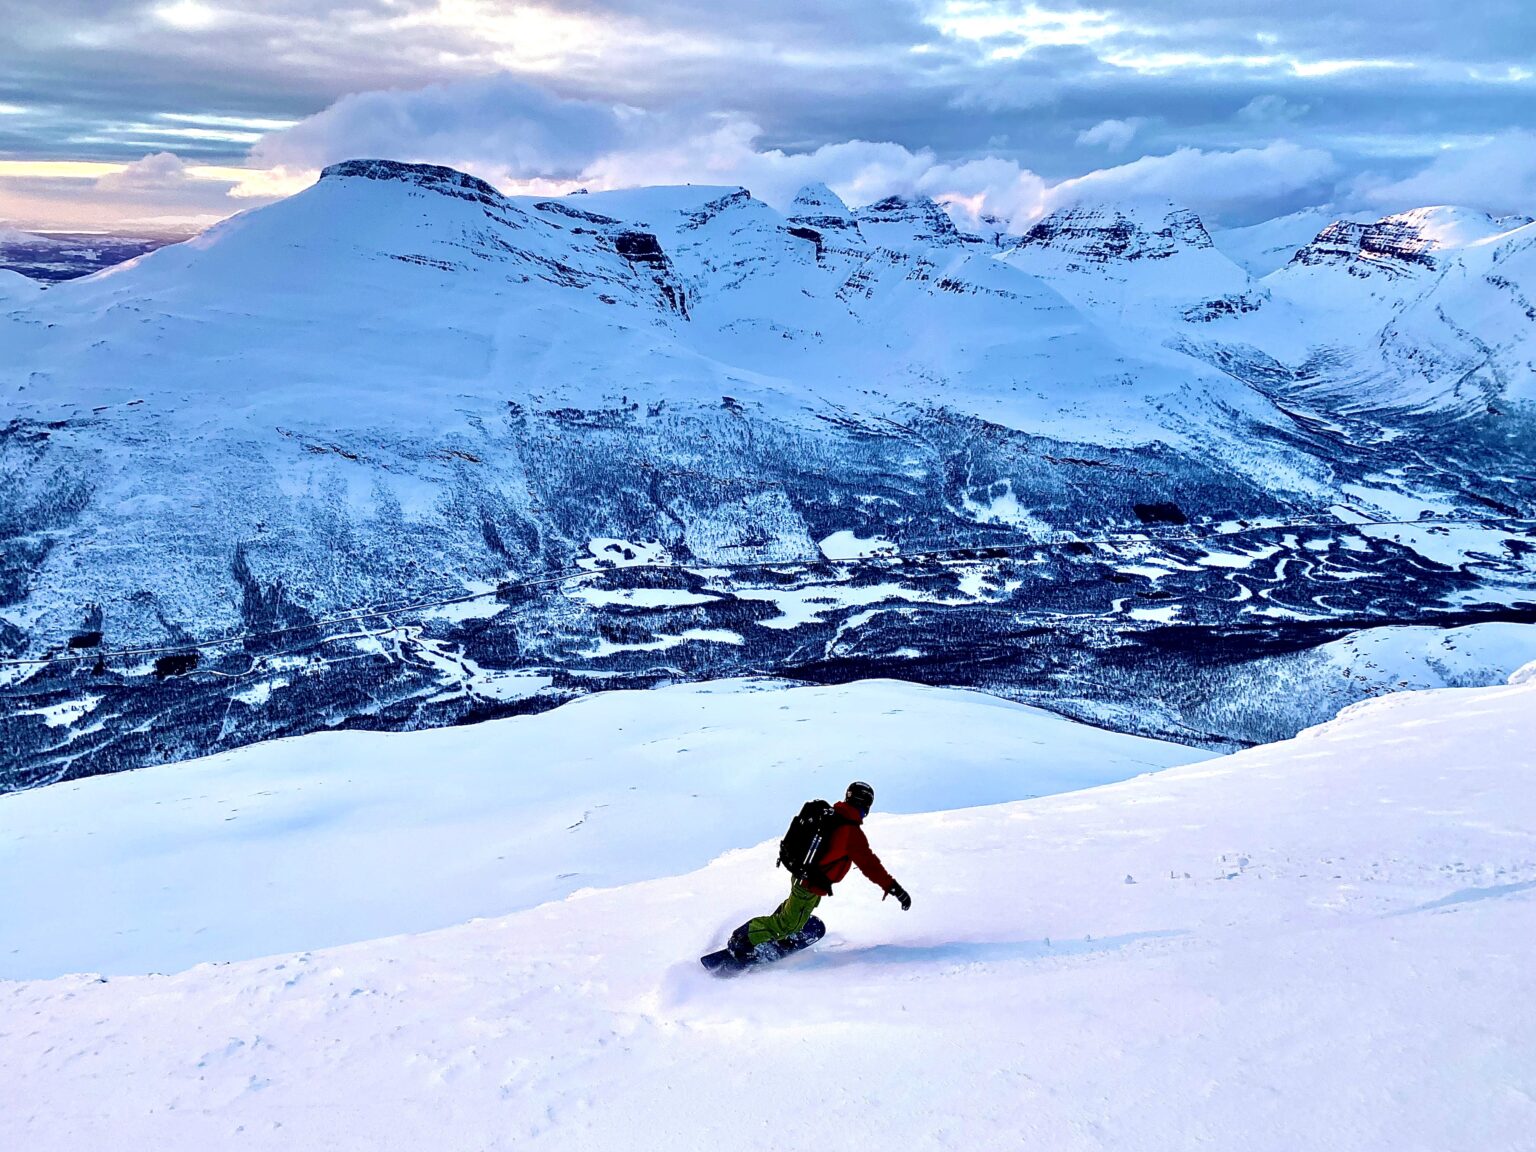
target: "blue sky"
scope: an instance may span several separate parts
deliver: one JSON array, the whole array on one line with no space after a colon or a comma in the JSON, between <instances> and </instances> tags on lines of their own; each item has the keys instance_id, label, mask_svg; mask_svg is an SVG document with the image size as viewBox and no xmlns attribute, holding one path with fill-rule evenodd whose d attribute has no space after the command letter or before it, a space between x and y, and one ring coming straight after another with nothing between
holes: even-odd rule
<instances>
[{"instance_id":1,"label":"blue sky","mask_svg":"<svg viewBox=\"0 0 1536 1152\"><path fill-rule=\"evenodd\" d=\"M1521 0L1344 0L1014 3L1009 0L790 0L751 4L698 0L584 0L550 4L457 0L168 0L0 0L0 220L28 227L203 223L303 186L324 163L360 154L435 161L473 170L511 191L678 181L743 183L769 200L784 200L800 182L821 178L853 201L916 191L1023 222L1071 197L1155 195L1186 202L1217 222L1242 223L1311 205L1388 210L1436 202L1464 202L1499 213L1536 212L1536 7Z\"/></svg>"}]
</instances>

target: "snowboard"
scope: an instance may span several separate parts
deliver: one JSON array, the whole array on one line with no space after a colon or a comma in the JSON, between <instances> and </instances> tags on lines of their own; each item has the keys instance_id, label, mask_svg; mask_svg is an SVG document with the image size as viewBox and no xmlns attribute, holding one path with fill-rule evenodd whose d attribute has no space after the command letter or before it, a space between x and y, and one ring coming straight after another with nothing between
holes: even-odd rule
<instances>
[{"instance_id":1,"label":"snowboard","mask_svg":"<svg viewBox=\"0 0 1536 1152\"><path fill-rule=\"evenodd\" d=\"M708 970L722 976L736 975L748 969L770 963L807 948L821 939L825 934L825 924L818 918L812 915L800 931L782 940L758 945L751 956L744 960L738 959L726 948L701 957L700 962Z\"/></svg>"}]
</instances>

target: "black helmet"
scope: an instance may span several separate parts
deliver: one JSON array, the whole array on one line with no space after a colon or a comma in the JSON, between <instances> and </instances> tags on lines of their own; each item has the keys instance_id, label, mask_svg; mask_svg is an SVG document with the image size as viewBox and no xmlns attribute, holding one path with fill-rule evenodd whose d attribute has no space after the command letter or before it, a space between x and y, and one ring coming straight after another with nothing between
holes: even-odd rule
<instances>
[{"instance_id":1,"label":"black helmet","mask_svg":"<svg viewBox=\"0 0 1536 1152\"><path fill-rule=\"evenodd\" d=\"M870 784L860 781L855 781L848 786L846 794L846 802L867 815L872 807L874 798L874 790Z\"/></svg>"}]
</instances>

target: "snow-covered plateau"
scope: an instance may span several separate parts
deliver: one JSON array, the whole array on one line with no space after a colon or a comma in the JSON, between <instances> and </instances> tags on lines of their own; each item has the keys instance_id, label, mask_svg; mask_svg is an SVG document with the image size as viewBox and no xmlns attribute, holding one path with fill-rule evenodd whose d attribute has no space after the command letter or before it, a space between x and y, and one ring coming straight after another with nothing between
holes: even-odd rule
<instances>
[{"instance_id":1,"label":"snow-covered plateau","mask_svg":"<svg viewBox=\"0 0 1536 1152\"><path fill-rule=\"evenodd\" d=\"M1403 692L1362 703L1291 740L1061 795L955 810L870 817L870 840L915 900L906 914L854 875L820 909L830 931L812 950L729 981L707 974L694 958L783 895L772 842L786 803L867 775L888 810L984 798L1007 771L995 770L967 797L975 763L1017 764L1033 738L1058 755L1062 721L977 696L890 684L811 690L752 684L595 698L545 715L471 730L515 764L529 723L569 725L558 770L569 813L631 778L664 787L677 740L708 746L717 715L746 777L695 806L672 802L647 812L658 862L715 854L722 840L763 841L677 875L573 891L562 899L428 933L151 974L0 983L0 1146L20 1149L419 1148L1056 1149L1424 1149L1469 1152L1528 1149L1536 1123L1536 803L1536 665L1501 687ZM255 817L247 892L286 869L279 842L285 812L329 825L331 863L310 859L310 887L345 889L355 823L368 858L384 843L368 827L396 821L448 843L445 803L407 785L404 768L366 743L421 741L421 736L325 736L355 780L378 768L398 795L383 815L361 818L318 774L315 737L251 751L225 772L169 765L5 798L6 852L22 852L71 806L89 828L143 828L139 803L162 796L172 859L186 860L202 835L215 862L246 832L206 824L211 798ZM903 728L869 755L848 729L881 703L903 708ZM792 711L751 756L738 755L758 709L780 703ZM483 766L455 777L494 807L499 783ZM596 810L565 835L600 840L611 833ZM159 894L148 886L128 894L149 926ZM792 765L769 787L750 779L773 757ZM266 805L245 791L263 777L279 794ZM440 867L445 900L458 880Z\"/></svg>"},{"instance_id":2,"label":"snow-covered plateau","mask_svg":"<svg viewBox=\"0 0 1536 1152\"><path fill-rule=\"evenodd\" d=\"M362 159L333 166L308 190L101 273L46 288L0 278L0 789L17 790L331 728L415 729L543 710L593 691L767 674L826 684L882 676L983 690L1125 731L1219 751L1291 734L1336 707L1412 678L1340 673L1340 654L1393 646L1322 647L1388 626L1458 629L1536 624L1536 223L1440 206L1371 221L1292 219L1227 239L1175 204L1080 205L1047 215L1022 236L967 234L933 201L897 197L853 208L813 185L781 213L740 188L690 186L516 199L453 169ZM1296 690L1272 691L1280 667Z\"/></svg>"}]
</instances>

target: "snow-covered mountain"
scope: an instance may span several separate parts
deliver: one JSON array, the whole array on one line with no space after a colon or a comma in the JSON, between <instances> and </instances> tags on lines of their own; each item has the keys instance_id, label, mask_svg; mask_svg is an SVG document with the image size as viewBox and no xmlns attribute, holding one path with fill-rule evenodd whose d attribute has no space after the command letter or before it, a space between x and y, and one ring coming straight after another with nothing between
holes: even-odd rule
<instances>
[{"instance_id":1,"label":"snow-covered mountain","mask_svg":"<svg viewBox=\"0 0 1536 1152\"><path fill-rule=\"evenodd\" d=\"M768 671L836 681L874 673L986 688L1129 730L1223 748L1285 725L1272 713L1203 727L1201 701L1235 690L1256 660L1304 650L1374 625L1536 620L1531 398L1529 225L1504 232L1440 210L1317 241L1283 269L1258 279L1221 252L1195 215L1168 204L1078 207L1047 218L1010 245L964 233L930 200L894 198L851 210L822 185L804 189L785 216L738 188L680 187L513 199L455 170L366 159L333 166L312 189L116 268L0 308L0 737L14 753L3 779L14 787L215 751L267 737L338 726L416 727L537 709L591 690Z\"/></svg>"},{"instance_id":2,"label":"snow-covered mountain","mask_svg":"<svg viewBox=\"0 0 1536 1152\"><path fill-rule=\"evenodd\" d=\"M784 874L772 865L781 812L760 811L759 843L677 876L575 892L565 899L431 933L153 975L75 976L0 986L0 1063L7 1071L0 1145L40 1152L101 1146L155 1149L513 1147L949 1148L1170 1149L1197 1137L1214 1147L1289 1152L1297 1148L1521 1149L1536 1124L1529 1055L1536 1046L1536 976L1527 956L1536 925L1536 679L1517 686L1401 694L1360 706L1290 742L1061 796L940 813L872 816L871 842L914 899L905 914L854 875L819 909L829 933L813 950L732 981L706 974L694 958L783 897ZM834 712L775 729L774 755L820 763L829 788L866 769ZM95 794L133 792L183 768L161 768L68 791L91 822L111 819ZM650 842L709 843L709 813L673 804ZM438 811L431 765L417 763L416 796ZM955 731L949 703L927 716L926 739ZM629 733L595 724L592 744L625 748ZM603 811L568 835L603 837ZM976 753L1007 732L1005 725L975 732ZM222 795L238 819L251 799L234 788ZM902 695L920 733L927 699ZM261 850L250 885L283 858ZM171 788L160 819L174 828L180 811ZM709 740L697 717L679 736ZM334 765L367 777L369 761ZM560 780L576 802L584 780Z\"/></svg>"},{"instance_id":3,"label":"snow-covered mountain","mask_svg":"<svg viewBox=\"0 0 1536 1152\"><path fill-rule=\"evenodd\" d=\"M1530 251L1536 244L1536 224L1523 217L1497 219L1466 209L1435 207L1394 215L1367 224L1341 220L1329 226L1263 282L1277 300L1286 301L1303 320L1280 329L1258 316L1233 325L1220 339L1247 342L1287 366L1302 395L1341 414L1372 412L1380 423L1444 416L1455 418L1528 414L1536 398L1536 374L1528 341L1536 312L1529 300ZM1517 428L1488 428L1494 436L1527 435L1523 419Z\"/></svg>"},{"instance_id":4,"label":"snow-covered mountain","mask_svg":"<svg viewBox=\"0 0 1536 1152\"><path fill-rule=\"evenodd\" d=\"M1216 247L1196 214L1168 202L1130 205L1082 205L1053 212L1031 228L1003 259L1042 278L1090 314L1112 323L1164 329L1178 321L1201 322L1220 316L1257 310L1268 297L1254 279Z\"/></svg>"},{"instance_id":5,"label":"snow-covered mountain","mask_svg":"<svg viewBox=\"0 0 1536 1152\"><path fill-rule=\"evenodd\" d=\"M1310 243L1299 249L1288 263L1265 281L1279 291L1302 302L1347 296L1355 330L1363 335L1376 331L1408 303L1420 299L1467 250L1477 248L1511 230L1483 214L1443 207L1418 210L1363 224L1342 220L1329 225Z\"/></svg>"}]
</instances>

